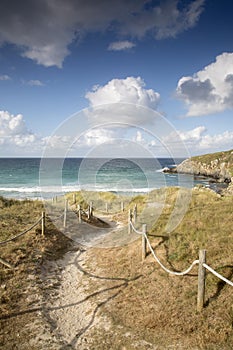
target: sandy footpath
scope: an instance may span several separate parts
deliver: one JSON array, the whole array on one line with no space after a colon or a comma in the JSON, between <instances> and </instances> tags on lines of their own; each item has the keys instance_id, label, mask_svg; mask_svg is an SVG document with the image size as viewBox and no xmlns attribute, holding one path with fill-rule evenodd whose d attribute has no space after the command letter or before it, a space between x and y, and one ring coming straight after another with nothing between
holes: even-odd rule
<instances>
[{"instance_id":1,"label":"sandy footpath","mask_svg":"<svg viewBox=\"0 0 233 350\"><path fill-rule=\"evenodd\" d=\"M46 305L46 315L47 321L50 325L53 336L63 345L55 347L56 349L103 350L115 349L124 350L138 349L142 350L151 349L159 349L158 347L143 340L137 335L125 330L121 325L113 325L111 319L103 312L102 307L105 306L111 307L111 300L115 298L120 293L125 285L124 281L115 280L106 282L105 278L101 277L93 259L93 252L90 254L90 248L74 251L68 252L62 260L58 260L47 276L52 275L54 271L60 270L60 285L54 298L48 297ZM89 266L90 262L90 255L91 255L91 267Z\"/></svg>"},{"instance_id":2,"label":"sandy footpath","mask_svg":"<svg viewBox=\"0 0 233 350\"><path fill-rule=\"evenodd\" d=\"M101 246L101 241L105 243L118 243L122 238L122 225L118 224L113 225L109 222L111 227L106 229L97 228L84 223L80 225L78 230L66 232L67 237L73 238L78 237L68 252L59 260L50 260L43 262L40 279L42 300L40 302L41 311L37 313L38 322L30 327L31 334L37 334L30 340L30 349L57 350L66 350L70 349L89 350L163 350L160 346L149 343L141 338L141 333L133 329L127 329L122 325L113 321L111 303L122 293L127 294L127 289L134 280L121 276L111 276L111 265L107 274L97 264L96 255L98 251L93 245ZM127 243L134 236L125 234ZM87 246L81 245L82 241L87 241ZM88 240L85 238L88 232Z\"/></svg>"},{"instance_id":3,"label":"sandy footpath","mask_svg":"<svg viewBox=\"0 0 233 350\"><path fill-rule=\"evenodd\" d=\"M87 291L88 287L88 277L82 272L81 268L85 269L85 263L88 253L87 249L82 251L72 252L67 253L63 260L57 263L62 267L59 293L57 297L49 301L47 305L49 318L52 322L54 327L53 332L55 332L59 338L65 341L65 343L75 349L88 349L88 334L92 328L99 327L100 325L106 327L106 331L109 327L108 322L98 315L98 304L99 300L95 296L95 292L91 293Z\"/></svg>"},{"instance_id":4,"label":"sandy footpath","mask_svg":"<svg viewBox=\"0 0 233 350\"><path fill-rule=\"evenodd\" d=\"M158 347L141 340L139 335L134 334L119 324L115 325L105 311L111 309L111 302L131 283L128 279L117 276L112 277L104 276L102 271L97 265L95 255L97 250L88 243L89 247L80 245L80 238L84 237L88 230L88 235L92 237L93 242L98 242L101 237L103 237L104 230L83 223L79 228L79 243L74 242L72 248L61 260L45 262L41 274L41 281L44 288L44 302L43 315L45 322L50 329L49 332L44 330L41 343L43 349L53 349L106 350L112 349L127 350L136 349L140 350L153 349L158 349ZM111 228L105 230L107 237L112 237L112 234L118 234L122 225L115 225L110 222ZM47 346L49 341L51 346ZM43 338L45 341L43 346Z\"/></svg>"}]
</instances>

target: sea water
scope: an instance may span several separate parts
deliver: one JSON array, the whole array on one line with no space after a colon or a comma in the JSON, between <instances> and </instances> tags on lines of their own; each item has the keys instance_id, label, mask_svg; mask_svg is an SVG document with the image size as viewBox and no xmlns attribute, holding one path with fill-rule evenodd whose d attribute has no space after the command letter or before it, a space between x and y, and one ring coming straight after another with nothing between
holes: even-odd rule
<instances>
[{"instance_id":1,"label":"sea water","mask_svg":"<svg viewBox=\"0 0 233 350\"><path fill-rule=\"evenodd\" d=\"M104 191L110 191L115 193L132 195L139 193L146 193L154 189L169 186L175 186L192 187L198 183L209 186L208 179L196 179L191 175L180 175L163 173L162 169L166 167L172 167L176 164L180 163L183 159L174 160L170 158L136 159L115 159L67 158L63 160L54 158L50 159L30 158L0 158L0 195L7 197L20 199L29 198L37 198L42 199L51 198L68 192L81 190Z\"/></svg>"}]
</instances>

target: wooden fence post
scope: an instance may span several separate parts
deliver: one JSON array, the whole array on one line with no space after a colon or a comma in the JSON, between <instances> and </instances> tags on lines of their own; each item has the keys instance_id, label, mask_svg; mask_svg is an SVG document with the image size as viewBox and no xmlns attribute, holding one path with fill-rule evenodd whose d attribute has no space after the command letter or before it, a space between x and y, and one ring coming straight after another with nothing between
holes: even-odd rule
<instances>
[{"instance_id":1,"label":"wooden fence post","mask_svg":"<svg viewBox=\"0 0 233 350\"><path fill-rule=\"evenodd\" d=\"M73 197L73 203L76 204L76 194L74 192Z\"/></svg>"},{"instance_id":2,"label":"wooden fence post","mask_svg":"<svg viewBox=\"0 0 233 350\"><path fill-rule=\"evenodd\" d=\"M90 205L90 217L94 216L93 215L93 203L91 200Z\"/></svg>"},{"instance_id":3,"label":"wooden fence post","mask_svg":"<svg viewBox=\"0 0 233 350\"><path fill-rule=\"evenodd\" d=\"M147 242L145 236L147 233L147 226L148 225L144 224L142 226L142 233L143 231L142 238L142 261L146 258L147 252Z\"/></svg>"},{"instance_id":4,"label":"wooden fence post","mask_svg":"<svg viewBox=\"0 0 233 350\"><path fill-rule=\"evenodd\" d=\"M122 200L121 205L121 211L124 212L124 202Z\"/></svg>"},{"instance_id":5,"label":"wooden fence post","mask_svg":"<svg viewBox=\"0 0 233 350\"><path fill-rule=\"evenodd\" d=\"M108 213L108 203L106 201L106 213Z\"/></svg>"},{"instance_id":6,"label":"wooden fence post","mask_svg":"<svg viewBox=\"0 0 233 350\"><path fill-rule=\"evenodd\" d=\"M63 227L65 228L66 227L67 213L68 204L68 200L66 198L65 202L64 215Z\"/></svg>"},{"instance_id":7,"label":"wooden fence post","mask_svg":"<svg viewBox=\"0 0 233 350\"><path fill-rule=\"evenodd\" d=\"M45 233L45 213L43 210L42 214L41 223L41 233L43 237Z\"/></svg>"},{"instance_id":8,"label":"wooden fence post","mask_svg":"<svg viewBox=\"0 0 233 350\"><path fill-rule=\"evenodd\" d=\"M82 222L81 211L81 207L82 206L78 205L78 220L80 224Z\"/></svg>"},{"instance_id":9,"label":"wooden fence post","mask_svg":"<svg viewBox=\"0 0 233 350\"><path fill-rule=\"evenodd\" d=\"M135 203L134 210L134 223L136 223L137 217L137 206Z\"/></svg>"},{"instance_id":10,"label":"wooden fence post","mask_svg":"<svg viewBox=\"0 0 233 350\"><path fill-rule=\"evenodd\" d=\"M128 214L128 232L130 235L132 231L131 224L132 217L132 213L131 209L129 209Z\"/></svg>"},{"instance_id":11,"label":"wooden fence post","mask_svg":"<svg viewBox=\"0 0 233 350\"><path fill-rule=\"evenodd\" d=\"M205 295L205 281L206 271L204 266L203 268L203 264L206 263L206 250L200 250L199 253L199 260L198 279L198 286L197 305L197 310L198 312L202 311L203 307L204 307Z\"/></svg>"},{"instance_id":12,"label":"wooden fence post","mask_svg":"<svg viewBox=\"0 0 233 350\"><path fill-rule=\"evenodd\" d=\"M90 205L88 205L87 216L88 214L88 220L92 217L93 203L94 202L90 202Z\"/></svg>"}]
</instances>

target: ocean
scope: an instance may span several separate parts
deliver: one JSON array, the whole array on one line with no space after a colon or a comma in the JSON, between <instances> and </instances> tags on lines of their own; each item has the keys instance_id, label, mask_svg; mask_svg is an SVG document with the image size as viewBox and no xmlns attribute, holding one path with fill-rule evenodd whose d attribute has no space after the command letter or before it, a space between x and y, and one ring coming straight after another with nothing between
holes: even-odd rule
<instances>
[{"instance_id":1,"label":"ocean","mask_svg":"<svg viewBox=\"0 0 233 350\"><path fill-rule=\"evenodd\" d=\"M152 190L166 186L181 186L190 188L199 183L209 187L208 179L197 179L190 175L165 174L161 171L165 167L172 167L181 162L183 159L174 160L170 158L146 159L116 159L66 158L65 160L53 158L51 159L29 158L0 158L0 196L19 199L46 199L61 195L68 192L81 190L104 191L109 191L120 194L133 195L142 193L146 193Z\"/></svg>"}]
</instances>

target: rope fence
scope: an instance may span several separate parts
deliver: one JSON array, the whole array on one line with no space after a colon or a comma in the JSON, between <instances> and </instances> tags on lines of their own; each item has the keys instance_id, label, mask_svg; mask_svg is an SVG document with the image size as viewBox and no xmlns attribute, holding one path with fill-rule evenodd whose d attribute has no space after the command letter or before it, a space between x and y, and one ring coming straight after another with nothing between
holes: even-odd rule
<instances>
[{"instance_id":1,"label":"rope fence","mask_svg":"<svg viewBox=\"0 0 233 350\"><path fill-rule=\"evenodd\" d=\"M3 245L18 238L22 236L30 231L35 227L42 221L42 217L38 219L34 224L24 231L6 240L0 242L0 245Z\"/></svg>"},{"instance_id":2,"label":"rope fence","mask_svg":"<svg viewBox=\"0 0 233 350\"><path fill-rule=\"evenodd\" d=\"M45 230L45 212L42 212L42 214L40 218L33 224L28 228L22 232L10 238L0 242L0 246L3 245L4 245L15 240L24 235L30 231L37 226L37 225L41 223L41 232L42 236L44 236ZM0 263L1 263L9 268L14 268L14 266L4 259L0 258Z\"/></svg>"},{"instance_id":3,"label":"rope fence","mask_svg":"<svg viewBox=\"0 0 233 350\"><path fill-rule=\"evenodd\" d=\"M46 216L44 211L43 210L41 217L33 224L28 228L22 232L21 232L18 234L3 241L0 241L0 246L2 246L17 239L26 234L33 229L39 224L41 223L41 235L44 236L45 232L45 224ZM64 221L63 222L64 228L66 225L66 217L68 209L68 202L66 199L65 203L65 207L64 211L61 215L57 217L52 219L53 223L63 218ZM0 263L10 268L14 268L14 266L4 259L0 257ZM53 202L56 202L57 201L57 197L56 196L53 200Z\"/></svg>"},{"instance_id":4,"label":"rope fence","mask_svg":"<svg viewBox=\"0 0 233 350\"><path fill-rule=\"evenodd\" d=\"M226 283L232 286L233 286L233 282L227 279L223 276L217 272L208 265L205 262L203 265L204 269L205 268L210 272L220 279L224 281Z\"/></svg>"},{"instance_id":5,"label":"rope fence","mask_svg":"<svg viewBox=\"0 0 233 350\"><path fill-rule=\"evenodd\" d=\"M181 272L173 271L165 267L155 253L154 249L152 247L149 239L147 235L147 226L145 223L142 227L142 231L137 230L133 224L131 211L129 209L129 222L130 232L134 232L142 236L142 259L145 260L147 253L147 244L151 253L155 260L160 266L163 270L172 275L181 276L187 275L191 271L195 265L199 265L198 274L198 282L197 305L197 311L201 311L204 307L205 295L205 288L206 270L207 270L230 286L233 286L233 282L229 280L220 274L208 265L206 263L206 250L199 250L199 259L193 261L191 265L185 270Z\"/></svg>"},{"instance_id":6,"label":"rope fence","mask_svg":"<svg viewBox=\"0 0 233 350\"><path fill-rule=\"evenodd\" d=\"M112 204L113 203L105 202L104 201L105 208L100 209L96 209L97 212L98 210L98 213L107 214L115 214L119 212L119 211L124 212L125 210L126 203L124 201L120 201L122 202L119 202L119 209L112 211L111 212L110 208ZM72 201L72 205L78 205L76 206L80 205L77 203L76 196L77 195L73 194ZM94 202L90 202L89 206L94 210L93 203ZM52 203L56 203L57 199L53 198L52 201ZM86 211L86 214L88 214L88 211Z\"/></svg>"},{"instance_id":7,"label":"rope fence","mask_svg":"<svg viewBox=\"0 0 233 350\"><path fill-rule=\"evenodd\" d=\"M33 224L28 228L22 232L18 234L3 241L0 241L0 246L2 246L17 239L26 234L33 229L39 224L41 223L41 235L44 236L45 232L45 222L46 218L45 213L43 210L41 217ZM77 205L77 211L74 211L77 213L78 217L78 222L81 224L85 216L88 220L89 219L93 216L94 207L93 209L93 202L91 202L88 206L87 210L81 209L81 205ZM63 227L66 228L67 224L67 214L69 210L69 203L68 199L65 199L64 212L63 210L62 214L55 218L51 218L51 215L50 217L54 223L62 219L63 217ZM2 258L0 256L0 263L10 268L14 268L14 266ZM120 202L121 211L125 211L125 207L124 202ZM58 198L57 196L53 198L52 199L52 203L56 203L58 202ZM109 213L108 210L108 206L106 202L106 212ZM76 204L76 198L77 197L73 196L73 200Z\"/></svg>"},{"instance_id":8,"label":"rope fence","mask_svg":"<svg viewBox=\"0 0 233 350\"><path fill-rule=\"evenodd\" d=\"M197 304L197 310L200 311L204 308L205 294L205 290L206 270L207 270L230 286L233 286L233 282L229 280L220 274L212 268L206 263L206 250L199 250L199 259L193 261L191 265L187 269L183 271L173 271L167 268L160 260L153 249L147 234L147 225L145 224L142 225L142 231L140 231L132 224L137 222L137 205L135 205L133 210L129 208L128 217L128 233L130 234L134 232L142 237L142 260L146 259L147 253L147 245L152 255L155 260L164 271L172 275L181 276L187 275L192 270L195 265L199 265L198 272L198 281ZM24 231L10 238L0 242L0 246L8 243L22 236L30 231L34 228L41 223L41 235L44 236L45 230L45 213L43 210L41 217L37 221ZM77 205L77 211L72 210L77 214L79 223L82 223L83 215L89 219L93 216L94 207L93 209L93 201L88 206L88 210L83 210L80 204ZM67 213L69 209L69 203L67 199L65 199L64 212L57 218L52 220L53 222L59 220L63 218L63 227L66 228L67 220ZM0 259L0 263L1 263L10 268L14 267L8 262L1 258ZM125 207L123 202L121 202L121 212L125 211ZM109 213L107 203L106 205L106 213ZM56 196L52 201L57 202ZM72 198L75 200L77 198Z\"/></svg>"},{"instance_id":9,"label":"rope fence","mask_svg":"<svg viewBox=\"0 0 233 350\"><path fill-rule=\"evenodd\" d=\"M137 222L137 205L135 204L133 209L129 209L128 214L128 229L129 235L132 231L134 232L142 237L142 260L146 259L147 251L147 245L151 253L156 262L157 262L164 271L172 275L179 276L183 276L189 274L192 269L197 265L199 265L198 272L198 281L197 304L197 310L200 311L204 308L205 295L205 288L206 270L207 270L223 281L229 285L233 286L233 282L229 280L217 272L208 265L206 263L206 250L199 250L199 259L194 260L188 268L183 271L173 271L167 268L160 260L153 249L147 234L147 225L145 224L142 225L142 231L140 231L132 224ZM94 209L93 206L93 202L90 203L86 211L81 208L81 205L77 205L77 212L80 224L82 221L82 215L88 216L88 220L93 214ZM121 202L120 207L122 212L126 210L123 202ZM109 208L106 202L106 209L105 213L109 213ZM65 212L67 209L69 205L65 204ZM98 210L99 213L104 211Z\"/></svg>"}]
</instances>

